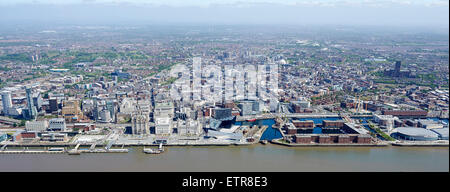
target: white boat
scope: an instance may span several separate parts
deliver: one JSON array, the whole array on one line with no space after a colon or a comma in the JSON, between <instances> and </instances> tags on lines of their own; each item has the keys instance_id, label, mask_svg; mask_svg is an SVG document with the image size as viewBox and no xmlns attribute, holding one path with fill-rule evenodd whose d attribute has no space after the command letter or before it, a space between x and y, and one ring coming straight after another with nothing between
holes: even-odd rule
<instances>
[{"instance_id":1,"label":"white boat","mask_svg":"<svg viewBox=\"0 0 450 192\"><path fill-rule=\"evenodd\" d=\"M144 148L143 151L144 153L149 154L159 154L162 152L159 150L154 150L150 148Z\"/></svg>"},{"instance_id":2,"label":"white boat","mask_svg":"<svg viewBox=\"0 0 450 192\"><path fill-rule=\"evenodd\" d=\"M79 155L82 153L78 150L73 149L69 151L68 154L71 155Z\"/></svg>"}]
</instances>

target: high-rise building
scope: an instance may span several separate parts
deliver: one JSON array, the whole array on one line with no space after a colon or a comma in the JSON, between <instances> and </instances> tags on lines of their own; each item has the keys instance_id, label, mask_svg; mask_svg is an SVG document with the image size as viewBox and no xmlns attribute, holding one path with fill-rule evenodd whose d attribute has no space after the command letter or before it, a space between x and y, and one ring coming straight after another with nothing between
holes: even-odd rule
<instances>
[{"instance_id":1,"label":"high-rise building","mask_svg":"<svg viewBox=\"0 0 450 192\"><path fill-rule=\"evenodd\" d=\"M395 66L394 76L396 77L400 76L401 62L402 61L396 61Z\"/></svg>"},{"instance_id":2,"label":"high-rise building","mask_svg":"<svg viewBox=\"0 0 450 192\"><path fill-rule=\"evenodd\" d=\"M50 110L49 111L51 112L59 110L58 109L58 103L56 98L52 99L49 99L49 104L50 108L49 106Z\"/></svg>"},{"instance_id":3,"label":"high-rise building","mask_svg":"<svg viewBox=\"0 0 450 192\"><path fill-rule=\"evenodd\" d=\"M93 119L96 121L98 120L99 116L99 110L97 97L96 99L95 97L93 102L94 104L93 112L92 110L93 115Z\"/></svg>"},{"instance_id":4,"label":"high-rise building","mask_svg":"<svg viewBox=\"0 0 450 192\"><path fill-rule=\"evenodd\" d=\"M111 119L114 123L116 120L116 113L117 111L115 102L111 100L112 101L107 101L106 103L106 107L110 114Z\"/></svg>"},{"instance_id":5,"label":"high-rise building","mask_svg":"<svg viewBox=\"0 0 450 192\"><path fill-rule=\"evenodd\" d=\"M410 70L406 70L402 71L401 68L401 61L397 61L396 60L395 65L393 70L386 70L384 71L384 75L392 77L413 77L411 76L411 72Z\"/></svg>"},{"instance_id":6,"label":"high-rise building","mask_svg":"<svg viewBox=\"0 0 450 192\"><path fill-rule=\"evenodd\" d=\"M36 106L37 111L40 111L42 107L43 101L41 94L42 93L36 92L38 93L33 94L33 101L35 108Z\"/></svg>"},{"instance_id":7,"label":"high-rise building","mask_svg":"<svg viewBox=\"0 0 450 192\"><path fill-rule=\"evenodd\" d=\"M8 115L9 114L9 110L12 106L11 92L7 91L3 91L2 93L2 97L3 111L4 115Z\"/></svg>"},{"instance_id":8,"label":"high-rise building","mask_svg":"<svg viewBox=\"0 0 450 192\"><path fill-rule=\"evenodd\" d=\"M29 87L24 88L26 89L27 106L28 110L27 118L32 119L34 119L36 117L37 113L37 111L33 101L32 93L32 89Z\"/></svg>"}]
</instances>

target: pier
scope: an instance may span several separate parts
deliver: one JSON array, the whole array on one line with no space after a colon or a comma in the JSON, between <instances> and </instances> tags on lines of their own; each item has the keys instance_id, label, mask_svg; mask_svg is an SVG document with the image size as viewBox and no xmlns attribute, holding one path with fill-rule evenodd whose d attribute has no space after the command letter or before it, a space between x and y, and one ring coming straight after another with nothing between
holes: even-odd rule
<instances>
[{"instance_id":1,"label":"pier","mask_svg":"<svg viewBox=\"0 0 450 192\"><path fill-rule=\"evenodd\" d=\"M56 151L40 150L13 150L9 151L8 150L4 151L0 151L0 154L60 154L67 153L64 151Z\"/></svg>"},{"instance_id":2,"label":"pier","mask_svg":"<svg viewBox=\"0 0 450 192\"><path fill-rule=\"evenodd\" d=\"M417 142L392 142L391 144L392 146L407 147L447 147L449 146L449 142L448 141L444 142L446 141L438 142L440 141L430 142L419 142L415 141Z\"/></svg>"},{"instance_id":3,"label":"pier","mask_svg":"<svg viewBox=\"0 0 450 192\"><path fill-rule=\"evenodd\" d=\"M389 146L389 143L383 142L373 143L365 144L361 144L353 143L349 144L331 143L290 143L282 142L278 140L271 140L270 143L275 144L291 147L385 147Z\"/></svg>"}]
</instances>

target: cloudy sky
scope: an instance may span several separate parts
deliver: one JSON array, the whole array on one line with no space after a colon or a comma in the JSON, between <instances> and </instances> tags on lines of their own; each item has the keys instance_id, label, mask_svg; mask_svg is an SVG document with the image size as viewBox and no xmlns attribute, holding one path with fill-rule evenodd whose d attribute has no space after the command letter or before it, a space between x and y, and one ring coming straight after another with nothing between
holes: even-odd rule
<instances>
[{"instance_id":1,"label":"cloudy sky","mask_svg":"<svg viewBox=\"0 0 450 192\"><path fill-rule=\"evenodd\" d=\"M0 0L0 23L36 22L78 24L107 24L140 23L148 24L155 23L195 23L218 24L306 24L331 25L363 25L386 26L401 26L448 27L449 17L449 0L8 0Z\"/></svg>"}]
</instances>

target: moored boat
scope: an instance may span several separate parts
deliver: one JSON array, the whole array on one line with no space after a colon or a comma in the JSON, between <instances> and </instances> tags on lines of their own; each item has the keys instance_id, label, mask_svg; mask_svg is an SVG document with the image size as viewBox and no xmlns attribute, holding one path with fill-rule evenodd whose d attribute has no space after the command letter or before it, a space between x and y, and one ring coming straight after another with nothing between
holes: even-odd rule
<instances>
[{"instance_id":1,"label":"moored boat","mask_svg":"<svg viewBox=\"0 0 450 192\"><path fill-rule=\"evenodd\" d=\"M71 150L69 150L68 153L70 155L80 155L81 152L79 150L73 149Z\"/></svg>"},{"instance_id":2,"label":"moored boat","mask_svg":"<svg viewBox=\"0 0 450 192\"><path fill-rule=\"evenodd\" d=\"M162 152L159 150L154 150L150 148L144 148L143 151L144 153L149 154L158 154Z\"/></svg>"}]
</instances>

